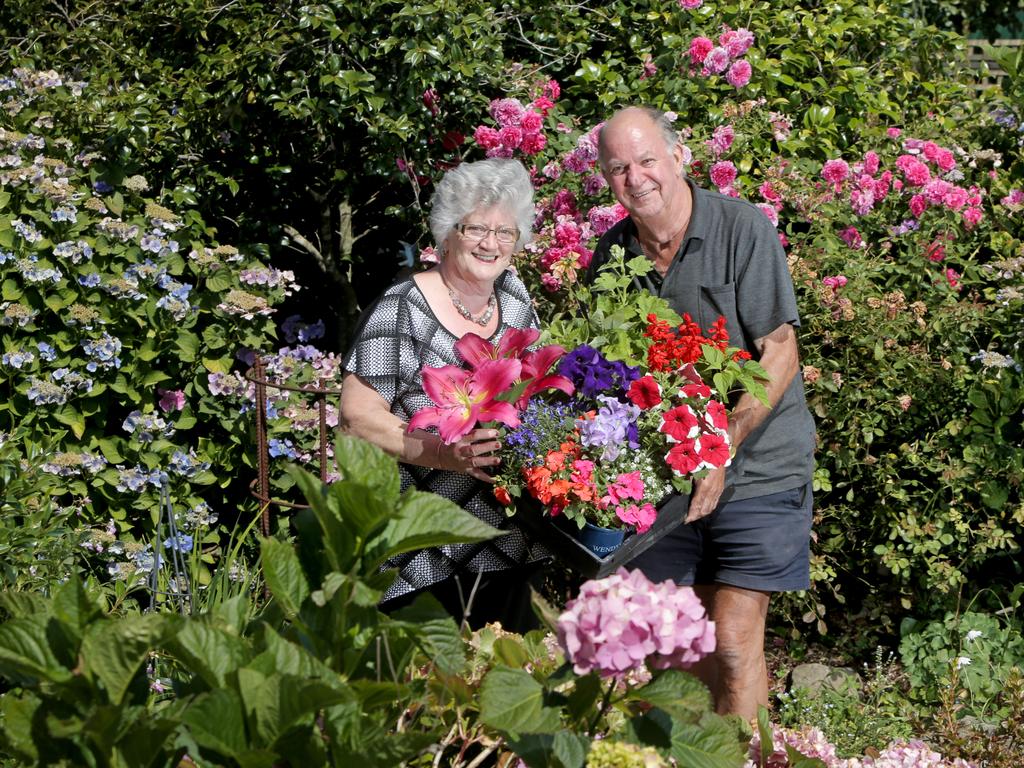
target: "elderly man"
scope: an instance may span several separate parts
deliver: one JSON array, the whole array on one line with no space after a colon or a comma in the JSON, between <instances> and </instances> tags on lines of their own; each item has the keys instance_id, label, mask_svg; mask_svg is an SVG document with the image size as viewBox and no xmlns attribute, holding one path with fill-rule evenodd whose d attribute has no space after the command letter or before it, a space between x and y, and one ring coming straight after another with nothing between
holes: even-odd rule
<instances>
[{"instance_id":1,"label":"elderly man","mask_svg":"<svg viewBox=\"0 0 1024 768\"><path fill-rule=\"evenodd\" d=\"M812 513L811 477L813 472L814 424L804 399L795 329L799 322L792 283L776 230L762 212L747 202L702 189L685 177L682 147L670 122L657 109L633 107L618 111L600 130L599 160L605 180L630 215L601 237L588 276L591 280L614 244L651 259L655 267L640 286L667 299L678 313L687 313L705 329L723 315L732 344L747 350L767 370L769 409L748 394L733 402L729 430L736 453L730 468L714 471L695 484L686 521L632 563L654 580L693 584L717 627L717 651L697 672L712 690L718 711L754 719L759 704L768 704L768 686L764 650L765 621L771 593L809 588L809 543Z\"/></svg>"}]
</instances>

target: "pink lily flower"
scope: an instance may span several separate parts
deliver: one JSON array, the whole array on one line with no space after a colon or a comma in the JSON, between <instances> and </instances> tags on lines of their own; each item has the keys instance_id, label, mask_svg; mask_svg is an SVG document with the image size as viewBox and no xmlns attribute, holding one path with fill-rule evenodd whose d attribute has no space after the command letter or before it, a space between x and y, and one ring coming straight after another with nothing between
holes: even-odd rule
<instances>
[{"instance_id":1,"label":"pink lily flower","mask_svg":"<svg viewBox=\"0 0 1024 768\"><path fill-rule=\"evenodd\" d=\"M484 362L504 358L520 358L525 350L539 338L540 332L532 328L522 329L510 328L503 335L497 347L475 333L466 334L455 344L455 348L459 355L474 369Z\"/></svg>"},{"instance_id":2,"label":"pink lily flower","mask_svg":"<svg viewBox=\"0 0 1024 768\"><path fill-rule=\"evenodd\" d=\"M568 378L555 374L547 375L552 365L565 354L566 350L559 345L548 345L534 352L526 354L522 359L522 378L528 383L516 403L516 407L521 410L525 408L530 397L538 392L550 389L557 389L571 396L574 392L574 385Z\"/></svg>"},{"instance_id":3,"label":"pink lily flower","mask_svg":"<svg viewBox=\"0 0 1024 768\"><path fill-rule=\"evenodd\" d=\"M408 431L435 425L444 443L450 444L470 433L479 422L498 421L511 428L517 428L520 422L517 411L512 404L495 399L520 377L522 365L518 359L484 360L470 372L451 365L438 368L425 367L422 371L424 391L437 406L422 409L409 420Z\"/></svg>"}]
</instances>

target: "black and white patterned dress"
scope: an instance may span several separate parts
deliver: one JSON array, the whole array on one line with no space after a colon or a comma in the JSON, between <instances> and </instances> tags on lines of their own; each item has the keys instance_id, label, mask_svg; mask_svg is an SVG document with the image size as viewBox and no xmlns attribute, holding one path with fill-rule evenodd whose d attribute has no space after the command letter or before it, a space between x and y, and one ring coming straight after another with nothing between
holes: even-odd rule
<instances>
[{"instance_id":1,"label":"black and white patterned dress","mask_svg":"<svg viewBox=\"0 0 1024 768\"><path fill-rule=\"evenodd\" d=\"M425 366L465 365L453 347L458 339L439 322L413 278L408 278L389 287L362 316L352 347L344 360L344 370L356 374L391 404L391 412L406 422L420 409L434 405L424 391L420 371ZM399 568L398 577L383 597L384 602L433 585L462 568L473 572L503 570L541 559L548 554L543 546L529 539L514 520L508 517L494 498L490 486L464 474L399 463L402 491L412 486L444 496L488 524L511 533L486 543L449 545L417 551L397 557L390 565ZM499 322L490 342L497 343L508 328L538 327L538 320L525 287L516 275L506 270L495 282Z\"/></svg>"}]
</instances>

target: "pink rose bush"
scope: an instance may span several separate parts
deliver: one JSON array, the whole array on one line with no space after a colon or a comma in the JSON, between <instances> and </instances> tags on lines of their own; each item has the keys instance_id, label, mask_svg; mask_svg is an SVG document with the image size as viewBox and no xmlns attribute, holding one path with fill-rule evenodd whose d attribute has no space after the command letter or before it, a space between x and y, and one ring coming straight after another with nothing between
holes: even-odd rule
<instances>
[{"instance_id":1,"label":"pink rose bush","mask_svg":"<svg viewBox=\"0 0 1024 768\"><path fill-rule=\"evenodd\" d=\"M752 77L753 69L749 61L742 58L753 44L755 39L753 33L746 28L734 29L723 26L716 45L710 38L699 36L692 39L688 51L691 73L696 73L698 64L700 73L704 78L725 73L726 82L738 90L747 85Z\"/></svg>"},{"instance_id":2,"label":"pink rose bush","mask_svg":"<svg viewBox=\"0 0 1024 768\"><path fill-rule=\"evenodd\" d=\"M583 584L577 597L569 601L557 622L558 640L577 674L583 675L595 672L603 677L622 676L648 666L655 669L688 668L715 649L715 626L707 617L703 606L692 588L678 586L669 580L655 585L640 570L630 571L620 568L617 572L602 579L588 581Z\"/></svg>"}]
</instances>

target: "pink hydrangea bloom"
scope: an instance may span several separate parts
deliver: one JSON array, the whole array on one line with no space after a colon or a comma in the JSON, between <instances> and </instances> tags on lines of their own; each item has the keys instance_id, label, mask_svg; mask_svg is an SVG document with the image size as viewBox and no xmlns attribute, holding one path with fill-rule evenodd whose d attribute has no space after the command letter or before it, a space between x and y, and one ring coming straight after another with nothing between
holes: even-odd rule
<instances>
[{"instance_id":1,"label":"pink hydrangea bloom","mask_svg":"<svg viewBox=\"0 0 1024 768\"><path fill-rule=\"evenodd\" d=\"M726 49L722 47L716 47L711 49L703 59L703 64L702 73L706 76L710 74L719 74L725 71L729 67L730 57Z\"/></svg>"},{"instance_id":2,"label":"pink hydrangea bloom","mask_svg":"<svg viewBox=\"0 0 1024 768\"><path fill-rule=\"evenodd\" d=\"M716 127L711 138L706 143L716 157L729 150L734 140L735 133L732 125L724 125Z\"/></svg>"},{"instance_id":3,"label":"pink hydrangea bloom","mask_svg":"<svg viewBox=\"0 0 1024 768\"><path fill-rule=\"evenodd\" d=\"M786 749L787 745L797 750L806 757L819 759L829 768L841 768L850 764L838 756L834 747L817 727L804 727L798 730L791 730L772 725L772 751L765 762L761 764L761 742L759 733L755 733L749 747L750 765L763 766L767 768L787 768L790 764Z\"/></svg>"},{"instance_id":4,"label":"pink hydrangea bloom","mask_svg":"<svg viewBox=\"0 0 1024 768\"><path fill-rule=\"evenodd\" d=\"M744 55L754 43L754 35L750 30L743 28L733 30L726 28L724 32L719 36L719 45L725 48L731 58L735 59Z\"/></svg>"},{"instance_id":5,"label":"pink hydrangea bloom","mask_svg":"<svg viewBox=\"0 0 1024 768\"><path fill-rule=\"evenodd\" d=\"M709 173L709 176L712 182L721 189L728 187L735 181L737 174L737 170L734 164L729 161L719 161L712 166Z\"/></svg>"},{"instance_id":6,"label":"pink hydrangea bloom","mask_svg":"<svg viewBox=\"0 0 1024 768\"><path fill-rule=\"evenodd\" d=\"M743 87L749 83L752 73L752 68L749 62L744 59L733 62L728 71L726 78L730 85L738 89Z\"/></svg>"},{"instance_id":7,"label":"pink hydrangea bloom","mask_svg":"<svg viewBox=\"0 0 1024 768\"><path fill-rule=\"evenodd\" d=\"M822 169L822 177L828 182L838 187L849 175L850 171L849 166L846 161L839 159L831 159L826 161Z\"/></svg>"},{"instance_id":8,"label":"pink hydrangea bloom","mask_svg":"<svg viewBox=\"0 0 1024 768\"><path fill-rule=\"evenodd\" d=\"M698 36L691 41L688 53L692 65L703 64L708 54L714 47L713 41L706 37Z\"/></svg>"},{"instance_id":9,"label":"pink hydrangea bloom","mask_svg":"<svg viewBox=\"0 0 1024 768\"><path fill-rule=\"evenodd\" d=\"M655 668L688 667L715 649L714 623L707 620L703 606L691 587L679 587L669 580L655 585L640 570L628 571L621 567L616 573L602 579L584 582L576 599L569 601L557 622L558 640L577 674L596 672L603 676L617 676L640 669L646 663Z\"/></svg>"},{"instance_id":10,"label":"pink hydrangea bloom","mask_svg":"<svg viewBox=\"0 0 1024 768\"><path fill-rule=\"evenodd\" d=\"M159 388L157 391L160 396L159 405L160 409L165 412L178 411L182 410L186 406L185 393L181 390L170 390Z\"/></svg>"}]
</instances>

